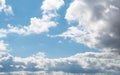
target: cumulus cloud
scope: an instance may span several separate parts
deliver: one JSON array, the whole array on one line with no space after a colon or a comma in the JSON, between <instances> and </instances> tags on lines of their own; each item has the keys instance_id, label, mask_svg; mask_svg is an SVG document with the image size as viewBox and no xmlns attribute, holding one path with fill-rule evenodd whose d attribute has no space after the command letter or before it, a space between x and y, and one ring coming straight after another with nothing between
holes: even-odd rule
<instances>
[{"instance_id":1,"label":"cumulus cloud","mask_svg":"<svg viewBox=\"0 0 120 75\"><path fill-rule=\"evenodd\" d=\"M64 1L62 0L46 0L43 2L43 6L42 4L41 9L44 10L43 13L54 12L57 10L61 9L60 8L64 3Z\"/></svg>"},{"instance_id":2,"label":"cumulus cloud","mask_svg":"<svg viewBox=\"0 0 120 75\"><path fill-rule=\"evenodd\" d=\"M7 5L6 6L6 1L4 0L0 0L0 12L4 11L6 15L13 15L13 11L11 6Z\"/></svg>"},{"instance_id":3,"label":"cumulus cloud","mask_svg":"<svg viewBox=\"0 0 120 75\"><path fill-rule=\"evenodd\" d=\"M30 25L18 27L15 27L9 24L6 26L9 28L5 29L3 30L8 32L6 32L6 36L8 33L15 33L24 35L28 35L34 33L35 34L39 34L44 32L48 32L51 27L55 27L57 24L57 22L53 19L56 18L58 16L57 11L58 9L59 11L60 7L64 5L64 1L62 0L44 0L42 4L41 9L43 11L42 14L42 18L40 18L34 17L30 19ZM12 9L8 7L8 10L6 9L5 11L9 11ZM2 29L1 31L3 31Z\"/></svg>"},{"instance_id":4,"label":"cumulus cloud","mask_svg":"<svg viewBox=\"0 0 120 75\"><path fill-rule=\"evenodd\" d=\"M74 25L68 28L68 30L59 35L59 36L67 38L70 38L75 41L79 43L85 44L86 45L92 48L95 48L100 49L104 51L106 51L120 53L120 17L119 19L120 15L120 0L87 0L74 0L70 5L66 12L65 19L71 24L73 24L73 22L77 22L78 24L79 25L75 26Z\"/></svg>"},{"instance_id":5,"label":"cumulus cloud","mask_svg":"<svg viewBox=\"0 0 120 75\"><path fill-rule=\"evenodd\" d=\"M0 68L0 72L8 72L17 71L15 72L20 71L34 71L32 72L37 71L59 71L73 73L119 73L120 67L120 60L118 56L117 58L114 54L110 53L112 54L106 53L96 53L92 52L80 53L76 54L76 55L64 58L50 59L45 57L45 54L40 52L40 53L37 54L30 57L25 58L15 57L9 54L10 53L0 52L0 63L1 67Z\"/></svg>"},{"instance_id":6,"label":"cumulus cloud","mask_svg":"<svg viewBox=\"0 0 120 75\"><path fill-rule=\"evenodd\" d=\"M120 37L119 39L120 34L119 30L120 26L119 16L120 10L119 12L120 4L119 6L120 1L118 0L91 0L74 0L70 5L66 12L65 19L71 24L75 24L71 22L77 22L78 24L77 26L73 26L69 27L67 31L57 36L68 38L70 38L75 41L86 45L90 47L105 50L106 52L102 52L96 53L94 52L78 53L75 55L69 57L63 58L50 59L45 57L46 55L43 53L39 53L35 55L28 57L25 58L17 57L11 55L5 51L7 48L7 44L5 44L1 39L0 44L0 72L27 71L35 72L36 71L60 71L74 73L112 73L116 74L117 72L119 75L120 67L120 56L115 55L111 52L107 52L108 51L120 52L119 47ZM7 25L8 29L0 29L0 38L5 37L7 34L12 33L16 33L22 35L28 35L33 33L35 34L39 34L44 32L48 32L51 27L55 27L58 23L53 20L58 16L57 12L60 8L60 7L64 5L64 1L62 0L44 0L42 6L41 5L42 14L42 18L40 18L34 17L30 19L30 25L26 26L19 27L15 27L9 24ZM0 12L4 10L4 11L8 12L12 10L12 8L8 6L7 8L5 5L6 10L5 10L4 9L5 0L0 0Z\"/></svg>"}]
</instances>

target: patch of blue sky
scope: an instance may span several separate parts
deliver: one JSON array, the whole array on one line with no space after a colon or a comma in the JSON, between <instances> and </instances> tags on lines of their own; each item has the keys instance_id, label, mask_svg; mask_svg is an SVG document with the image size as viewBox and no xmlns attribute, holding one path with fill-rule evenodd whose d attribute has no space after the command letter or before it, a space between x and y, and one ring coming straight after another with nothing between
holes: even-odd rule
<instances>
[{"instance_id":1,"label":"patch of blue sky","mask_svg":"<svg viewBox=\"0 0 120 75\"><path fill-rule=\"evenodd\" d=\"M84 52L93 51L97 51L97 50L89 48L88 47L78 43L68 40L70 39L59 38L61 37L52 38L45 36L48 34L54 35L59 34L67 30L68 26L69 28L70 26L64 18L65 17L66 9L67 9L69 5L72 0L65 0L66 5L63 6L58 12L59 17L56 18L56 22L58 22L58 25L56 27L50 28L49 32L47 32L40 34L34 34L25 36L16 34L7 34L9 35L5 38L3 38L4 41L9 44L8 50L11 54L15 56L26 57L30 56L37 53L38 52L44 52L47 56L47 57L51 58L66 57L73 55L77 53ZM41 18L42 16L42 9L41 11L40 7L42 4L42 0L16 0L14 1L10 0L6 2L13 7L14 16L9 15L7 16L3 13L1 13L0 18L2 23L0 27L1 29L1 27L5 28L7 24L12 24L10 25L16 26L23 25L21 26L29 25L30 23L30 18L34 17L38 17ZM72 24L75 25L76 25L76 23ZM4 19L8 19L7 21Z\"/></svg>"},{"instance_id":2,"label":"patch of blue sky","mask_svg":"<svg viewBox=\"0 0 120 75\"><path fill-rule=\"evenodd\" d=\"M13 19L10 19L8 23L12 24L13 26L22 25L29 25L30 23L30 18L35 17L41 17L42 13L41 15L42 10L40 10L40 7L42 3L42 0L19 0L11 1L13 0L8 0L7 3L12 6L14 14L14 16L10 17Z\"/></svg>"},{"instance_id":3,"label":"patch of blue sky","mask_svg":"<svg viewBox=\"0 0 120 75\"><path fill-rule=\"evenodd\" d=\"M70 28L71 24L70 26L65 18L66 12L70 4L73 0L65 0L64 3L65 1L65 5L62 6L58 12L57 10L58 16L56 19L56 22L59 24L55 27L51 28L51 30L47 33L52 35L59 34L66 31L68 28L69 26ZM76 21L75 23L74 21L73 25L77 25Z\"/></svg>"},{"instance_id":4,"label":"patch of blue sky","mask_svg":"<svg viewBox=\"0 0 120 75\"><path fill-rule=\"evenodd\" d=\"M73 55L77 53L86 52L93 51L91 52L95 52L98 50L88 48L88 47L81 44L79 44L73 41L68 40L70 39L56 38L52 38L46 37L44 34L38 35L33 34L35 35L23 36L21 36L9 34L8 36L9 37L5 39L5 42L9 44L9 50L8 50L11 54L15 56L26 57L30 56L37 53L38 52L44 52L47 56L48 58L52 58L67 57Z\"/></svg>"}]
</instances>

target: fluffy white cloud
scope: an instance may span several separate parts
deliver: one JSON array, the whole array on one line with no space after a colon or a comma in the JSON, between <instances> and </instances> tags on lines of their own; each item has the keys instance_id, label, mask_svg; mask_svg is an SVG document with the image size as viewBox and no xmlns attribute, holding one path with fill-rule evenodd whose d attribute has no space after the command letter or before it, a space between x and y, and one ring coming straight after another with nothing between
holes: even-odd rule
<instances>
[{"instance_id":1,"label":"fluffy white cloud","mask_svg":"<svg viewBox=\"0 0 120 75\"><path fill-rule=\"evenodd\" d=\"M35 17L33 18L31 18L30 25L29 26L19 27L15 27L9 24L8 23L8 28L7 33L16 33L22 35L28 35L34 33L34 34L38 34L49 31L49 28L54 27L56 26L56 22L47 20L45 20L45 18L40 19Z\"/></svg>"},{"instance_id":2,"label":"fluffy white cloud","mask_svg":"<svg viewBox=\"0 0 120 75\"><path fill-rule=\"evenodd\" d=\"M59 35L60 36L67 38L67 37L70 38L75 41L79 43L80 43L84 44L90 47L100 49L106 51L110 51L120 53L120 20L120 4L119 6L120 0L87 0L74 0L70 5L66 12L65 19L71 24L73 23L71 22L76 22L79 24L76 26L69 27L67 31Z\"/></svg>"},{"instance_id":3,"label":"fluffy white cloud","mask_svg":"<svg viewBox=\"0 0 120 75\"><path fill-rule=\"evenodd\" d=\"M39 53L30 57L25 58L15 57L14 57L7 53L3 52L1 52L0 55L0 66L1 64L0 70L1 72L5 72L20 71L34 71L32 72L37 71L59 71L71 73L120 73L119 71L120 69L120 63L119 65L120 61L119 56L115 56L115 55L111 53L112 54L108 53L96 53L92 52L80 53L76 54L76 55L65 58L52 59L46 58L44 53Z\"/></svg>"},{"instance_id":4,"label":"fluffy white cloud","mask_svg":"<svg viewBox=\"0 0 120 75\"><path fill-rule=\"evenodd\" d=\"M54 21L54 17L55 18L58 16L57 11L58 9L59 11L60 7L64 5L64 1L62 0L44 0L41 7L41 10L43 10L42 14L42 18L40 18L34 17L30 19L30 25L27 26L15 27L9 24L8 25L8 29L4 29L4 31L7 31L7 33L3 35L7 35L9 33L15 33L24 35L28 35L34 33L35 34L39 34L44 32L48 32L51 27L55 27L57 24L58 23ZM11 10L11 9L9 6L8 9L4 10L7 11ZM1 31L3 31L2 29Z\"/></svg>"},{"instance_id":5,"label":"fluffy white cloud","mask_svg":"<svg viewBox=\"0 0 120 75\"><path fill-rule=\"evenodd\" d=\"M69 8L67 10L65 17L70 23L74 21L74 22L78 22L78 25L69 27L67 31L57 36L68 38L70 38L75 41L79 43L82 43L88 46L93 48L97 48L105 50L115 51L119 51L120 43L119 45L120 40L119 36L120 20L118 16L120 16L119 14L120 2L119 0L92 0L74 0L71 4ZM8 53L5 52L7 44L4 43L4 41L0 41L0 50L4 51L0 51L0 72L24 71L59 71L75 73L82 73L80 72L87 73L112 73L119 74L120 68L120 56L107 52L98 53L90 52L83 53L79 53L73 56L62 58L52 59L46 58L44 53L39 53L35 55L26 58L16 57L13 56ZM64 0L44 0L43 5L42 3L41 9L43 10L42 14L42 18L36 18L38 17L31 18L30 23L30 25L21 27L15 27L9 24L8 25L8 29L0 29L0 37L4 37L9 33L14 33L28 35L32 33L38 34L49 31L49 28L54 27L58 24L53 20L58 16L56 15L58 15L56 11L60 9L60 7L64 4ZM0 0L0 10L3 11L2 4L2 1L4 1L4 0ZM8 9L4 11L11 11L11 7L8 7Z\"/></svg>"},{"instance_id":6,"label":"fluffy white cloud","mask_svg":"<svg viewBox=\"0 0 120 75\"><path fill-rule=\"evenodd\" d=\"M60 9L60 8L64 3L64 1L62 0L44 0L43 5L41 7L42 11L43 10L45 11L42 13L54 12L59 9Z\"/></svg>"},{"instance_id":7,"label":"fluffy white cloud","mask_svg":"<svg viewBox=\"0 0 120 75\"><path fill-rule=\"evenodd\" d=\"M0 40L0 52L3 51L7 50L7 48L8 44L4 43L4 41L2 40Z\"/></svg>"},{"instance_id":8,"label":"fluffy white cloud","mask_svg":"<svg viewBox=\"0 0 120 75\"><path fill-rule=\"evenodd\" d=\"M0 12L4 11L6 14L6 15L10 15L8 14L13 15L13 11L11 6L7 5L6 6L6 1L4 0L0 0Z\"/></svg>"}]
</instances>

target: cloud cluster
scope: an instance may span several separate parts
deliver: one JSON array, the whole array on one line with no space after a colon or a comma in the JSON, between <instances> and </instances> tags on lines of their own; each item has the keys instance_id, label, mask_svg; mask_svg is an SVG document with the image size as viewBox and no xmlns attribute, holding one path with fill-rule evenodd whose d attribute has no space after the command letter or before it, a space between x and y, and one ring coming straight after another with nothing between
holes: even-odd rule
<instances>
[{"instance_id":1,"label":"cloud cluster","mask_svg":"<svg viewBox=\"0 0 120 75\"><path fill-rule=\"evenodd\" d=\"M30 57L25 58L15 57L9 54L4 52L0 52L0 72L4 72L21 71L34 71L32 72L37 71L59 71L73 73L110 73L108 72L113 73L119 73L120 67L120 61L119 57L116 57L115 55L107 53L96 53L92 52L80 53L76 54L76 55L65 58L50 59L45 57L45 54L40 52L40 53L37 54Z\"/></svg>"},{"instance_id":2,"label":"cloud cluster","mask_svg":"<svg viewBox=\"0 0 120 75\"><path fill-rule=\"evenodd\" d=\"M4 11L6 15L10 15L8 14L13 15L13 11L11 6L7 5L6 6L6 1L4 0L0 0L0 12Z\"/></svg>"},{"instance_id":3,"label":"cloud cluster","mask_svg":"<svg viewBox=\"0 0 120 75\"><path fill-rule=\"evenodd\" d=\"M74 25L68 28L68 30L59 35L61 37L70 38L75 41L79 43L85 44L86 45L92 48L95 48L100 49L104 51L120 53L120 17L120 0L74 0L70 5L66 12L65 18L71 25L75 23L72 22L77 22L78 24L79 25L75 26Z\"/></svg>"},{"instance_id":4,"label":"cloud cluster","mask_svg":"<svg viewBox=\"0 0 120 75\"><path fill-rule=\"evenodd\" d=\"M6 35L10 33L14 33L22 35L28 35L34 33L35 34L39 34L44 32L48 32L49 30L49 28L54 27L57 25L57 22L54 21L54 17L55 18L58 16L57 11L58 9L59 11L60 7L64 5L64 1L62 0L44 0L42 4L41 9L43 11L42 14L42 18L40 18L34 17L30 19L30 25L18 27L18 26L15 27L9 24L6 26L9 28L5 29L0 29L0 33L1 37L5 37Z\"/></svg>"},{"instance_id":5,"label":"cloud cluster","mask_svg":"<svg viewBox=\"0 0 120 75\"><path fill-rule=\"evenodd\" d=\"M45 57L46 55L43 53L39 53L35 55L26 58L16 57L11 55L5 51L7 49L7 45L2 39L0 42L0 72L24 71L60 71L74 73L120 73L120 56L119 56L107 51L111 51L120 53L120 30L119 32L120 27L120 23L119 18L120 14L120 4L119 6L120 1L118 0L74 0L70 5L66 12L65 19L71 24L75 24L72 22L77 22L78 24L77 26L73 26L69 27L67 31L57 36L68 38L70 38L75 41L86 45L90 47L104 50L107 52L103 52L95 53L93 52L79 53L75 55L69 57L63 58L50 59ZM5 37L10 33L16 33L22 35L28 35L34 33L34 34L38 34L49 31L50 27L54 27L58 24L57 23L54 19L58 16L57 11L64 5L64 1L62 0L44 0L41 7L42 13L42 17L40 18L34 17L30 19L30 25L26 26L19 27L15 27L9 24L8 23L7 29L0 29L0 38ZM5 0L0 0L0 12L4 11L8 12L12 10L12 8L6 5L5 4Z\"/></svg>"}]
</instances>

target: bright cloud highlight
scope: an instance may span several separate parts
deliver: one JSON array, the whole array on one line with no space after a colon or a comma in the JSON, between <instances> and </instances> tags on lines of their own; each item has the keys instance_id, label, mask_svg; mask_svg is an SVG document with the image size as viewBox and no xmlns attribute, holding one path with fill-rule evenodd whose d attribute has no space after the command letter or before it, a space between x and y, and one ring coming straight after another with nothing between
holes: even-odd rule
<instances>
[{"instance_id":1,"label":"bright cloud highlight","mask_svg":"<svg viewBox=\"0 0 120 75\"><path fill-rule=\"evenodd\" d=\"M78 24L79 25L75 26L74 25L68 28L68 30L59 35L61 37L70 38L75 41L79 43L85 44L86 45L92 48L94 48L99 49L104 51L120 53L120 20L120 4L119 6L120 1L118 0L89 0L74 0L70 5L66 13L65 18L68 22L72 24L72 22L77 22Z\"/></svg>"},{"instance_id":2,"label":"bright cloud highlight","mask_svg":"<svg viewBox=\"0 0 120 75\"><path fill-rule=\"evenodd\" d=\"M0 55L0 66L1 64L0 70L1 72L5 72L20 71L34 71L32 72L37 71L59 71L71 73L112 73L116 74L119 73L120 68L120 64L118 63L120 63L119 56L116 57L114 54L106 53L96 53L92 52L80 53L76 54L76 55L64 58L51 59L47 58L46 58L44 53L39 53L30 57L25 58L15 57L7 53L1 52Z\"/></svg>"},{"instance_id":3,"label":"bright cloud highlight","mask_svg":"<svg viewBox=\"0 0 120 75\"><path fill-rule=\"evenodd\" d=\"M55 71L57 72L78 73L86 73L90 74L97 73L111 73L114 75L120 74L120 22L120 0L73 0L68 7L65 13L64 17L67 21L69 25L70 24L65 32L55 35L48 35L48 37L54 37L56 38L61 37L66 39L69 38L74 41L78 43L83 44L91 48L93 48L101 50L101 52L92 52L78 53L72 56L62 58L58 58L54 59L47 58L45 54L40 52L34 55L25 58L19 57L14 56L7 52L9 50L8 48L8 44L5 43L6 37L10 34L14 33L19 35L20 36L24 35L39 34L46 32L49 32L51 27L57 27L58 23L55 19L62 14L58 14L58 12L62 6L66 5L65 4L64 0L44 0L40 8L42 11L41 13L42 17L34 17L30 18L30 24L21 26L15 25L15 26L9 23L5 29L4 25L3 28L0 28L0 73L25 71L34 72L40 71L51 72ZM13 14L13 10L11 6L7 5L5 0L0 0L0 13L3 12L7 15ZM57 43L58 42L60 46L59 47L63 44L67 47L68 46L64 44L66 41L65 42L61 39L57 39ZM43 44L45 43L38 43L40 44L36 47L40 46L39 48L45 45ZM37 37L37 39L41 39L41 37ZM16 42L15 40L19 40L17 38L13 41ZM32 40L32 42L35 41L39 41L37 40ZM53 44L53 41L49 43ZM23 47L24 49L24 45L22 45ZM10 38L6 39L9 40ZM43 39L42 41L39 42L43 42ZM45 42L48 43L48 41ZM60 25L63 23L59 24ZM17 43L13 44L14 45ZM30 43L25 43L28 44Z\"/></svg>"},{"instance_id":4,"label":"bright cloud highlight","mask_svg":"<svg viewBox=\"0 0 120 75\"><path fill-rule=\"evenodd\" d=\"M1 33L2 36L0 37L3 37L10 33L14 33L22 35L37 34L43 33L44 32L48 32L51 27L55 27L57 25L57 21L56 23L53 19L57 17L58 16L57 11L58 9L59 11L60 7L64 5L64 1L62 0L53 0L55 1L51 0L52 1L48 0L44 0L46 1L43 1L43 3L41 7L42 12L43 10L42 14L42 18L40 18L34 17L30 19L30 25L26 26L19 27L15 27L9 24L8 23L8 27L7 25L8 29L0 29L1 32L7 31L6 32L3 36ZM10 10L5 10L8 11ZM9 9L11 9L10 7Z\"/></svg>"},{"instance_id":5,"label":"bright cloud highlight","mask_svg":"<svg viewBox=\"0 0 120 75\"><path fill-rule=\"evenodd\" d=\"M4 0L0 0L0 12L4 11L6 15L13 15L13 11L11 6L7 5L6 6L6 1Z\"/></svg>"}]
</instances>

